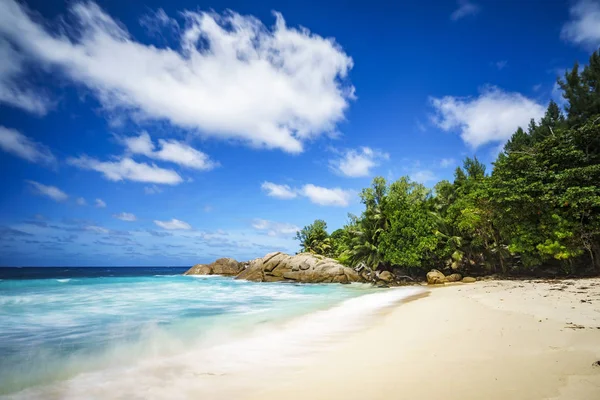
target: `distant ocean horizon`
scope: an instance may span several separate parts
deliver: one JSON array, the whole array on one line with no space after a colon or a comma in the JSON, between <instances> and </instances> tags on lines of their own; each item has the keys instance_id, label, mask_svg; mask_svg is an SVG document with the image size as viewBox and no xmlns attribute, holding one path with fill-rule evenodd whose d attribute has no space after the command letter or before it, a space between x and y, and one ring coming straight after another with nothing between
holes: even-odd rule
<instances>
[{"instance_id":1,"label":"distant ocean horizon","mask_svg":"<svg viewBox=\"0 0 600 400\"><path fill-rule=\"evenodd\" d=\"M0 279L34 279L57 278L74 278L78 277L85 278L117 276L143 276L151 274L161 275L182 274L190 268L190 266L2 266L0 269Z\"/></svg>"},{"instance_id":2,"label":"distant ocean horizon","mask_svg":"<svg viewBox=\"0 0 600 400\"><path fill-rule=\"evenodd\" d=\"M186 267L1 267L0 275L0 399L80 399L145 398L158 399L191 398L230 399L260 381L257 377L305 361L310 354L331 345L335 338L352 332L362 326L380 310L415 293L416 288L382 290L363 284L340 285L331 284L258 283L217 276L183 276ZM227 376L227 384L223 386L222 376Z\"/></svg>"}]
</instances>

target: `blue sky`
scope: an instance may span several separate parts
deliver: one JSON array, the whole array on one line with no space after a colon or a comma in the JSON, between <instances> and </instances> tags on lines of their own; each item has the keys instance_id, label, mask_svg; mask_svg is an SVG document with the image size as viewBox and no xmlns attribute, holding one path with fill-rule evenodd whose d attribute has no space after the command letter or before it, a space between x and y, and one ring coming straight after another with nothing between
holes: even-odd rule
<instances>
[{"instance_id":1,"label":"blue sky","mask_svg":"<svg viewBox=\"0 0 600 400\"><path fill-rule=\"evenodd\" d=\"M293 239L295 230L319 217L327 221L331 230L343 226L348 214L361 212L357 194L377 174L393 180L405 175L430 187L439 179L449 179L462 157L476 155L488 165L514 130L532 117L540 118L550 98L561 103L555 87L556 77L577 60L583 63L600 44L600 3L596 1L526 1L321 2L221 1L205 2L150 0L87 2L50 0L21 2L0 0L0 167L3 179L0 197L0 265L188 265L227 256L245 260L276 250L295 252L299 247Z\"/></svg>"}]
</instances>

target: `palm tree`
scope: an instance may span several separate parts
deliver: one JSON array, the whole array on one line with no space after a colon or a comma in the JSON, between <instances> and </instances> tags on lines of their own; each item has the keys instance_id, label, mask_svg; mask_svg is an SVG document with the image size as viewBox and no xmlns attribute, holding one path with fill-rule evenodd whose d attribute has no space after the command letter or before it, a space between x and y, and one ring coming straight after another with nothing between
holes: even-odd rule
<instances>
[{"instance_id":1,"label":"palm tree","mask_svg":"<svg viewBox=\"0 0 600 400\"><path fill-rule=\"evenodd\" d=\"M351 223L344 228L349 230L351 240L351 244L347 255L350 265L354 267L363 264L372 270L379 268L384 262L383 255L379 250L379 242L381 234L387 230L388 226L388 219L385 213L385 201L388 189L385 179L378 177L373 180L372 187L364 190L361 194L361 199L366 208L360 219L351 215Z\"/></svg>"}]
</instances>

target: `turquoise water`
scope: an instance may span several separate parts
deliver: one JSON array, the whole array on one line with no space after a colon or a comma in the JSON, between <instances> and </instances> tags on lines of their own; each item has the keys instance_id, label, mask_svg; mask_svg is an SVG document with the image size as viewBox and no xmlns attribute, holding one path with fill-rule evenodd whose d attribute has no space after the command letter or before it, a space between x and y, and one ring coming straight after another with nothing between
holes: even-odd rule
<instances>
[{"instance_id":1,"label":"turquoise water","mask_svg":"<svg viewBox=\"0 0 600 400\"><path fill-rule=\"evenodd\" d=\"M232 386L236 381L230 377L247 375L258 367L290 364L331 334L349 331L358 321L348 317L370 313L390 300L376 297L375 290L365 285L300 285L277 283L254 283L221 277L198 277L175 275L120 276L66 277L27 279L4 279L0 281L0 393L10 398L184 398L197 395L211 398L212 378L227 375Z\"/></svg>"}]
</instances>

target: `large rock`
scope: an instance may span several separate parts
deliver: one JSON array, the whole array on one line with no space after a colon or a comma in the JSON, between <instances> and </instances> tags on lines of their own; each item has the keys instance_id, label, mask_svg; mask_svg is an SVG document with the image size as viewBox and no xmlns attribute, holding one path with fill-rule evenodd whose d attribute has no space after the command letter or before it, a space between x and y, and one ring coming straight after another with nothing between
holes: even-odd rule
<instances>
[{"instance_id":1,"label":"large rock","mask_svg":"<svg viewBox=\"0 0 600 400\"><path fill-rule=\"evenodd\" d=\"M214 275L235 276L244 270L245 264L237 261L231 258L221 258L210 264L199 264L195 265L183 274L186 275Z\"/></svg>"},{"instance_id":2,"label":"large rock","mask_svg":"<svg viewBox=\"0 0 600 400\"><path fill-rule=\"evenodd\" d=\"M361 282L364 280L352 269L344 266L335 260L321 256L308 253L303 253L292 256L279 252L275 252L251 261L246 269L239 274L235 279L243 279L251 281L268 282L286 281L308 283L342 283Z\"/></svg>"},{"instance_id":3,"label":"large rock","mask_svg":"<svg viewBox=\"0 0 600 400\"><path fill-rule=\"evenodd\" d=\"M382 271L378 276L379 279L387 283L391 282L394 280L394 276L388 271Z\"/></svg>"},{"instance_id":4,"label":"large rock","mask_svg":"<svg viewBox=\"0 0 600 400\"><path fill-rule=\"evenodd\" d=\"M464 277L462 280L463 283L475 283L477 281L476 278L470 277Z\"/></svg>"},{"instance_id":5,"label":"large rock","mask_svg":"<svg viewBox=\"0 0 600 400\"><path fill-rule=\"evenodd\" d=\"M461 274L455 273L447 276L446 277L447 282L457 282L461 280L462 278Z\"/></svg>"},{"instance_id":6,"label":"large rock","mask_svg":"<svg viewBox=\"0 0 600 400\"><path fill-rule=\"evenodd\" d=\"M434 269L427 273L427 280L428 284L443 284L447 282L447 280L443 273L437 270Z\"/></svg>"}]
</instances>

